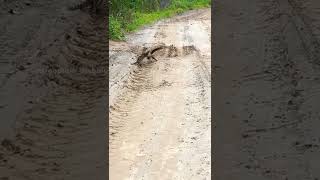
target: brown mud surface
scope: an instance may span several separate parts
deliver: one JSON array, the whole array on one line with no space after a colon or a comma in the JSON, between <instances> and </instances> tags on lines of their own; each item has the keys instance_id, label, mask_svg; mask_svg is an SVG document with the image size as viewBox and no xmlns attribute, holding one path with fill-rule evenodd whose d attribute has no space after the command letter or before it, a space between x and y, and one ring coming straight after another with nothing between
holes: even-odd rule
<instances>
[{"instance_id":1,"label":"brown mud surface","mask_svg":"<svg viewBox=\"0 0 320 180\"><path fill-rule=\"evenodd\" d=\"M107 148L95 148L101 146L101 142L106 141L106 122L107 70L108 46L106 23L105 18L90 16L87 12L79 11L69 11L68 7L75 5L76 1L15 1L0 1L0 112L1 116L0 137L0 179L17 180L49 180L66 179L71 180L106 179L106 160L100 159L106 156Z\"/></svg>"},{"instance_id":2,"label":"brown mud surface","mask_svg":"<svg viewBox=\"0 0 320 180\"><path fill-rule=\"evenodd\" d=\"M227 0L222 0L214 2L213 15L213 34L214 83L213 104L215 124L213 133L214 173L214 180L237 180L241 179L250 180L313 180L320 179L319 163L320 159L319 153L320 147L319 115L320 85L320 1L316 0L243 0L239 1Z\"/></svg>"},{"instance_id":3,"label":"brown mud surface","mask_svg":"<svg viewBox=\"0 0 320 180\"><path fill-rule=\"evenodd\" d=\"M110 63L109 67L110 73L109 89L110 121L109 127L110 149L109 153L110 163L110 179L119 180L152 180L182 180L189 179L196 180L211 179L211 105L210 101L211 79L211 16L210 9L202 9L188 12L170 19L164 20L156 23L128 36L126 42L110 42ZM141 67L132 65L144 47L151 47L163 42L167 47L155 52L154 56L157 60L144 60Z\"/></svg>"}]
</instances>

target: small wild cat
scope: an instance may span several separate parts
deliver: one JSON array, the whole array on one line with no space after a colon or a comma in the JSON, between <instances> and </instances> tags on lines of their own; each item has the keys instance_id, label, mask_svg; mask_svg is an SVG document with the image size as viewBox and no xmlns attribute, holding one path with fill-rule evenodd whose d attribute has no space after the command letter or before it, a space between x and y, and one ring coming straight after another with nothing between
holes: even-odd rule
<instances>
[{"instance_id":1,"label":"small wild cat","mask_svg":"<svg viewBox=\"0 0 320 180\"><path fill-rule=\"evenodd\" d=\"M169 57L173 57L177 56L177 48L174 46L173 45L167 46L164 44L160 44L153 46L149 48L143 47L142 52L138 57L136 62L132 64L136 64L140 66L141 66L141 63L144 58L147 58L148 60L152 59L156 61L158 60L154 57L154 53L159 50L164 49L168 49L168 55Z\"/></svg>"}]
</instances>

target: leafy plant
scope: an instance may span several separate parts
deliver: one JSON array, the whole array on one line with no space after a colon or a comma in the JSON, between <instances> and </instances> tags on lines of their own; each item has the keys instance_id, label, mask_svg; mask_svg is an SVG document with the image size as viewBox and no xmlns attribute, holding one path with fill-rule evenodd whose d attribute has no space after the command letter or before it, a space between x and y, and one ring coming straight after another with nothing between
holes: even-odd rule
<instances>
[{"instance_id":1,"label":"leafy plant","mask_svg":"<svg viewBox=\"0 0 320 180\"><path fill-rule=\"evenodd\" d=\"M201 8L206 7L210 7L211 3L211 0L166 0L171 2L167 8L161 9L160 4L160 0L109 0L109 38L115 40L119 40L123 39L125 33L134 31L144 25L149 24L158 20L172 16L183 12L188 10Z\"/></svg>"},{"instance_id":2,"label":"leafy plant","mask_svg":"<svg viewBox=\"0 0 320 180\"><path fill-rule=\"evenodd\" d=\"M109 34L111 39L118 40L122 40L124 36L124 35L121 23L120 21L112 16L109 16Z\"/></svg>"}]
</instances>

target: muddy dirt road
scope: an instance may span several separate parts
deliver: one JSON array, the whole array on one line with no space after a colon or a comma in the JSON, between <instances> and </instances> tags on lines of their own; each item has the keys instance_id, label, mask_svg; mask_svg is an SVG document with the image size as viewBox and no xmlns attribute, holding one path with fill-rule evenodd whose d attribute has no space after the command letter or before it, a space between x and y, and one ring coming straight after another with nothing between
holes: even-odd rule
<instances>
[{"instance_id":1,"label":"muddy dirt road","mask_svg":"<svg viewBox=\"0 0 320 180\"><path fill-rule=\"evenodd\" d=\"M78 2L70 0L64 1L14 0L10 1L0 1L0 142L0 180L19 180L49 180L66 179L70 180L106 179L107 159L106 137L107 121L106 117L107 111L107 73L108 41L106 37L106 22L104 17L91 17L87 12L77 10L71 11L67 8L74 5Z\"/></svg>"},{"instance_id":2,"label":"muddy dirt road","mask_svg":"<svg viewBox=\"0 0 320 180\"><path fill-rule=\"evenodd\" d=\"M214 39L213 58L215 63L213 101L215 124L213 135L213 141L215 180L271 180L314 180L320 178L319 164L320 160L319 152L320 144L319 122L320 78L319 40L320 36L320 2L316 0L243 0L239 1L227 0L214 2L213 14L214 22L213 35Z\"/></svg>"},{"instance_id":3,"label":"muddy dirt road","mask_svg":"<svg viewBox=\"0 0 320 180\"><path fill-rule=\"evenodd\" d=\"M109 154L110 162L110 180L125 180L129 179L136 180L170 180L175 179L183 180L190 179L194 180L205 179L210 179L211 173L211 105L210 101L211 87L211 16L210 9L204 9L189 12L170 19L159 22L136 33L129 36L126 42L110 42L110 63L109 67L110 73L109 92L110 116L110 150ZM159 43L163 43L168 46L172 46L155 52L156 62L145 61L141 67L132 65L143 46L149 47Z\"/></svg>"}]
</instances>

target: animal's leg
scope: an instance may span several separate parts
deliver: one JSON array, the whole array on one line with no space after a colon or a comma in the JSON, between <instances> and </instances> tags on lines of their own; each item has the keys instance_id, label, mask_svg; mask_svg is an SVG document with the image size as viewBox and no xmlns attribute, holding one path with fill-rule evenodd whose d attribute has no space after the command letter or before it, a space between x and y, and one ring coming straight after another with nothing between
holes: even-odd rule
<instances>
[{"instance_id":1,"label":"animal's leg","mask_svg":"<svg viewBox=\"0 0 320 180\"><path fill-rule=\"evenodd\" d=\"M150 57L156 61L159 61L153 56Z\"/></svg>"}]
</instances>

